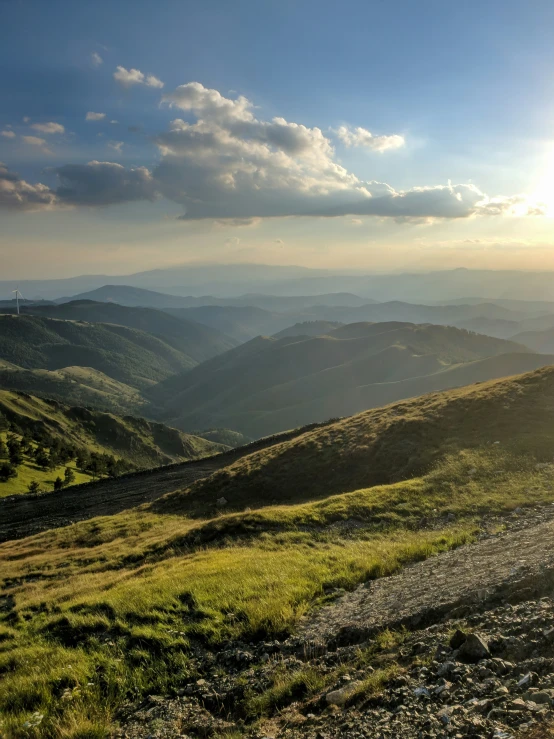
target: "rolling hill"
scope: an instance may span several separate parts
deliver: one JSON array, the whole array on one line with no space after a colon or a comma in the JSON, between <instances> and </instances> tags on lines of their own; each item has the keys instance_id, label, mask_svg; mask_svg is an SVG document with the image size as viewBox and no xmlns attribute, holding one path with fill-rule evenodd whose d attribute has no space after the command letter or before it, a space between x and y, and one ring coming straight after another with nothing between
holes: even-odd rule
<instances>
[{"instance_id":1,"label":"rolling hill","mask_svg":"<svg viewBox=\"0 0 554 739\"><path fill-rule=\"evenodd\" d=\"M90 367L69 366L58 370L24 369L0 359L0 388L28 393L56 400L68 404L84 406L126 414L126 413L139 414L145 402L137 389L116 380L101 372Z\"/></svg>"},{"instance_id":2,"label":"rolling hill","mask_svg":"<svg viewBox=\"0 0 554 739\"><path fill-rule=\"evenodd\" d=\"M34 315L46 318L92 323L114 324L147 333L162 339L172 347L180 352L195 364L236 346L237 342L216 330L183 318L177 318L165 312L150 308L131 307L110 303L79 300L59 305L54 305L23 307L21 313L27 315Z\"/></svg>"},{"instance_id":3,"label":"rolling hill","mask_svg":"<svg viewBox=\"0 0 554 739\"><path fill-rule=\"evenodd\" d=\"M447 388L537 368L551 363L553 358L528 352L521 345L449 327L401 323L361 324L344 325L325 336L313 337L257 338L209 361L185 374L172 377L147 391L147 397L163 410L160 418L186 430L217 426L232 428L253 437L257 437L331 417L347 415L374 406L437 389Z\"/></svg>"},{"instance_id":4,"label":"rolling hill","mask_svg":"<svg viewBox=\"0 0 554 739\"><path fill-rule=\"evenodd\" d=\"M491 571L502 561L513 596L531 602L545 593L552 570L546 541L543 560L528 565L532 542L546 527L533 525L533 516L551 516L554 397L554 368L432 395L372 410L300 433L270 447L244 455L228 467L145 506L81 522L0 545L3 584L0 629L4 670L0 714L9 735L24 736L29 723L37 739L59 736L102 737L126 731L125 718L131 704L135 736L195 733L199 725L225 729L221 736L269 735L279 725L278 737L288 736L299 707L321 717L338 716L337 736L344 736L344 718L355 709L327 710L329 691L344 684L345 669L358 680L354 722L363 714L374 724L373 706L391 689L394 717L408 675L421 683L423 638L425 665L457 628L474 634L475 614L492 607L497 645L494 652L514 660L509 684L513 691L532 658L550 601L541 600L531 624L529 648L518 657L521 629L529 611L510 604L514 628L506 638L507 620L498 617L500 592L493 587L487 601L481 593L483 561ZM362 619L328 621L333 638L315 641L310 631L326 602L340 611L351 590L373 612L384 602L377 600L378 579L433 556L425 570L442 592L458 556L475 583L470 592L462 581L459 599L436 611L432 592L428 591L430 608L414 611L412 621L391 621L386 631L364 631ZM482 531L497 553L472 565L472 542ZM523 543L515 552L505 548L515 539L493 535L499 525L512 526ZM392 608L419 588L413 577L403 592L393 591ZM529 572L546 581L538 594ZM460 552L441 560L441 552L464 545ZM302 713L295 736L302 736L307 723ZM130 478L109 482L124 492ZM446 617L440 632L425 627ZM463 695L473 695L478 677ZM290 658L291 646L303 659ZM102 482L93 487L102 498Z\"/></svg>"},{"instance_id":5,"label":"rolling hill","mask_svg":"<svg viewBox=\"0 0 554 739\"><path fill-rule=\"evenodd\" d=\"M518 342L528 347L533 351L545 353L554 353L554 327L544 330L532 330L520 332L513 337L513 340Z\"/></svg>"},{"instance_id":6,"label":"rolling hill","mask_svg":"<svg viewBox=\"0 0 554 739\"><path fill-rule=\"evenodd\" d=\"M294 324L274 334L274 338L278 339L290 336L318 336L328 334L341 326L342 324L338 322L328 321L307 321Z\"/></svg>"},{"instance_id":7,"label":"rolling hill","mask_svg":"<svg viewBox=\"0 0 554 739\"><path fill-rule=\"evenodd\" d=\"M62 298L54 301L59 304L74 301L86 300L115 303L126 306L137 306L159 308L187 308L207 306L257 307L270 311L280 312L290 310L297 310L315 305L342 306L353 307L375 302L369 298L365 298L349 293L332 293L309 295L298 295L284 296L261 293L250 293L233 297L224 297L213 295L194 296L172 295L123 284L121 285L105 285L99 288L70 297Z\"/></svg>"},{"instance_id":8,"label":"rolling hill","mask_svg":"<svg viewBox=\"0 0 554 739\"><path fill-rule=\"evenodd\" d=\"M151 422L139 417L121 416L39 398L23 393L0 390L0 418L6 419L19 435L27 434L33 437L57 441L88 452L112 455L139 468L147 468L209 456L227 450L229 446L182 432L159 423ZM26 484L32 479L51 484L60 470L43 471L30 459L25 457L16 478L0 483L0 496L17 492L26 492ZM81 475L79 481L89 480ZM64 468L63 464L60 469L63 477Z\"/></svg>"},{"instance_id":9,"label":"rolling hill","mask_svg":"<svg viewBox=\"0 0 554 739\"><path fill-rule=\"evenodd\" d=\"M229 511L270 503L288 505L378 485L387 485L426 473L446 457L467 449L499 447L500 456L517 448L519 453L532 453L538 459L552 460L552 420L554 416L554 367L546 367L534 372L430 394L367 411L320 427L240 459L228 468L194 484L188 489L168 494L150 505L157 512L176 512L205 517L216 508L216 501L223 496L227 500Z\"/></svg>"},{"instance_id":10,"label":"rolling hill","mask_svg":"<svg viewBox=\"0 0 554 739\"><path fill-rule=\"evenodd\" d=\"M27 315L0 315L0 358L25 369L41 369L56 370L71 366L90 367L101 372L118 381L135 388L143 388L175 373L193 367L196 363L192 358L176 349L162 339L139 330L113 324L86 323Z\"/></svg>"},{"instance_id":11,"label":"rolling hill","mask_svg":"<svg viewBox=\"0 0 554 739\"><path fill-rule=\"evenodd\" d=\"M340 324L362 322L384 322L397 321L448 325L473 331L498 338L508 338L524 330L545 329L554 325L554 313L545 313L538 315L523 304L521 308L508 308L492 302L446 305L420 305L397 301L381 303L367 302L355 305L325 304L318 301L321 296L312 296L312 305L308 303L293 307L294 298L276 305L270 302L267 307L252 306L246 307L213 305L190 308L168 309L173 315L207 325L243 341L259 335L286 335L280 333L297 324L321 322Z\"/></svg>"}]
</instances>

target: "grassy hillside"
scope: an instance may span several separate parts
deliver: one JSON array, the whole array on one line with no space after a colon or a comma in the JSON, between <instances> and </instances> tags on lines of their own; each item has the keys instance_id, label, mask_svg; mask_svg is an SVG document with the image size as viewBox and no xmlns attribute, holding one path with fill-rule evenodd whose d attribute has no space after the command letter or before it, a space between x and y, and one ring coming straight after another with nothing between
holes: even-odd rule
<instances>
[{"instance_id":1,"label":"grassy hillside","mask_svg":"<svg viewBox=\"0 0 554 739\"><path fill-rule=\"evenodd\" d=\"M346 324L324 336L310 337L258 338L211 360L183 375L171 378L150 390L147 396L157 405L166 408L161 417L184 429L219 427L232 428L253 437L260 436L331 417L350 414L366 408L422 392L532 369L550 363L552 359L530 355L514 361L513 352L525 352L524 348L514 343L443 326L417 325L405 323L373 324ZM500 355L508 355L504 367L501 359L472 368L467 364Z\"/></svg>"},{"instance_id":2,"label":"grassy hillside","mask_svg":"<svg viewBox=\"0 0 554 739\"><path fill-rule=\"evenodd\" d=\"M26 369L40 369L57 370L72 366L89 367L101 372L118 381L136 388L146 387L196 364L195 360L176 349L164 340L139 330L111 324L89 323L25 315L0 315L0 358Z\"/></svg>"},{"instance_id":3,"label":"grassy hillside","mask_svg":"<svg viewBox=\"0 0 554 739\"><path fill-rule=\"evenodd\" d=\"M24 436L34 440L32 447L47 446L47 451L53 441L75 449L114 456L136 467L152 467L185 460L195 459L222 451L229 447L217 442L186 434L169 427L132 416L122 416L71 406L21 393L0 390L0 418L7 419L11 429L20 439ZM36 479L44 490L52 489L55 478L61 474L62 478L66 465L75 468L72 457L69 465L60 464L50 469L43 469L35 462L32 454L24 454L22 464L17 467L17 477L0 482L0 497L16 493L26 492L29 482ZM77 473L76 482L88 481L91 476ZM9 430L5 428L2 432L4 442Z\"/></svg>"},{"instance_id":4,"label":"grassy hillside","mask_svg":"<svg viewBox=\"0 0 554 739\"><path fill-rule=\"evenodd\" d=\"M150 507L82 523L0 546L4 604L0 614L3 730L11 736L23 735L25 722L36 738L70 737L74 739L106 737L121 705L151 695L172 695L226 664L214 654L234 640L271 639L288 634L309 609L323 602L331 588L354 588L358 583L388 574L405 564L467 541L478 528L480 516L554 501L551 460L554 441L554 368L527 375L443 393L370 411L309 432L296 439L252 455L213 476ZM222 717L235 722L232 737L246 736L251 729L266 735L250 707L264 703L268 686L263 684L246 693L233 693L231 704L221 704ZM212 518L216 500L223 492L229 503ZM215 652L205 669L197 655ZM183 723L180 730L192 734L194 726Z\"/></svg>"},{"instance_id":5,"label":"grassy hillside","mask_svg":"<svg viewBox=\"0 0 554 739\"><path fill-rule=\"evenodd\" d=\"M22 313L50 318L91 323L115 324L150 334L162 340L191 360L191 364L203 361L235 346L237 342L223 335L219 331L183 318L178 318L163 311L141 307L129 307L111 303L79 300L57 305L23 307Z\"/></svg>"},{"instance_id":6,"label":"grassy hillside","mask_svg":"<svg viewBox=\"0 0 554 739\"><path fill-rule=\"evenodd\" d=\"M0 359L0 388L24 392L56 400L69 404L85 406L101 409L109 409L117 413L131 413L138 414L145 402L137 389L113 379L100 371L87 367L65 367L59 370L26 370L4 361Z\"/></svg>"}]
</instances>

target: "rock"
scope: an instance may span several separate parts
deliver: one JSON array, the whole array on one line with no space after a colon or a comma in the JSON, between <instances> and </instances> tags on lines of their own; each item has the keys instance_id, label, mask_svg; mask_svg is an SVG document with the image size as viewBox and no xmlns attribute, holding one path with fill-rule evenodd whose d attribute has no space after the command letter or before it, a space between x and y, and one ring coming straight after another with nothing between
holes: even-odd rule
<instances>
[{"instance_id":1,"label":"rock","mask_svg":"<svg viewBox=\"0 0 554 739\"><path fill-rule=\"evenodd\" d=\"M541 704L552 705L552 691L538 691L531 694L527 694L528 700L532 700L535 704Z\"/></svg>"},{"instance_id":2,"label":"rock","mask_svg":"<svg viewBox=\"0 0 554 739\"><path fill-rule=\"evenodd\" d=\"M427 688L422 686L421 687L417 687L414 691L414 695L417 697L429 697L429 692Z\"/></svg>"},{"instance_id":3,"label":"rock","mask_svg":"<svg viewBox=\"0 0 554 739\"><path fill-rule=\"evenodd\" d=\"M326 695L326 701L328 705L344 706L349 699L355 692L357 688L361 685L361 681L351 681L343 687L336 690L332 691Z\"/></svg>"},{"instance_id":4,"label":"rock","mask_svg":"<svg viewBox=\"0 0 554 739\"><path fill-rule=\"evenodd\" d=\"M474 633L470 633L459 649L458 652L458 658L463 661L472 662L477 662L490 656L488 645L481 637Z\"/></svg>"},{"instance_id":5,"label":"rock","mask_svg":"<svg viewBox=\"0 0 554 739\"><path fill-rule=\"evenodd\" d=\"M522 677L517 683L517 687L522 687L531 684L531 673L528 673Z\"/></svg>"},{"instance_id":6,"label":"rock","mask_svg":"<svg viewBox=\"0 0 554 739\"><path fill-rule=\"evenodd\" d=\"M441 677L445 677L451 674L455 670L456 666L454 662L448 661L442 664L441 664L437 671L437 676Z\"/></svg>"},{"instance_id":7,"label":"rock","mask_svg":"<svg viewBox=\"0 0 554 739\"><path fill-rule=\"evenodd\" d=\"M464 632L458 629L454 634L450 640L449 644L450 644L451 649L459 649L466 640L468 636Z\"/></svg>"},{"instance_id":8,"label":"rock","mask_svg":"<svg viewBox=\"0 0 554 739\"><path fill-rule=\"evenodd\" d=\"M217 499L216 503L218 507L225 507L228 503L227 499L224 497L220 497L222 498Z\"/></svg>"}]
</instances>

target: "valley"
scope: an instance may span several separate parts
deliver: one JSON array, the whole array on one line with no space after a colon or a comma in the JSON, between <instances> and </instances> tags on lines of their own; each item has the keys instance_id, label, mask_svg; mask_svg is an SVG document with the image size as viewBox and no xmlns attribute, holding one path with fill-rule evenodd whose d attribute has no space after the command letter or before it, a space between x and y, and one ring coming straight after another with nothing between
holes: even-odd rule
<instances>
[{"instance_id":1,"label":"valley","mask_svg":"<svg viewBox=\"0 0 554 739\"><path fill-rule=\"evenodd\" d=\"M87 739L206 736L218 739L342 736L380 738L374 722L404 736L440 736L440 723L423 723L413 691L420 688L421 657L449 641L450 620L470 634L476 624L492 645L499 638L494 619L514 630L505 602L520 603L532 624L537 620L535 598L549 594L547 537L554 503L552 416L554 405L554 354L547 353L550 315L540 306L516 307L473 301L447 307L370 302L352 295L298 297L250 296L184 307L185 297L154 294L155 307L111 303L112 287L91 297L23 306L18 316L9 305L0 316L0 408L6 464L17 472L0 485L0 657L2 730L10 737ZM518 669L535 670L537 690L549 690L550 671L537 667L527 651L517 655L491 646L491 653L514 663L504 682L511 700L532 706L532 696L518 689ZM522 714L500 705L497 720L470 708L450 719L461 732L523 726ZM460 676L456 696L467 701L480 676L471 669ZM409 686L405 716L394 711L400 684ZM497 337L464 328L466 321L497 326ZM117 292L136 304L148 292L134 289ZM528 563L523 581L512 574L523 557ZM487 578L476 576L476 562L486 562ZM436 678L430 674L423 684L432 697ZM443 703L430 697L433 714L439 716ZM378 320L350 320L367 314ZM257 332L271 325L272 335Z\"/></svg>"}]
</instances>

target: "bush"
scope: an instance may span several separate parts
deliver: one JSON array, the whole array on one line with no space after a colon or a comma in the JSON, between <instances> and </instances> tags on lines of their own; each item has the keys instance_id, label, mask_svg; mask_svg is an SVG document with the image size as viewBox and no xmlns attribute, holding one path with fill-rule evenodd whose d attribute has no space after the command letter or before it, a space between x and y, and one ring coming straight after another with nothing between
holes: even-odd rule
<instances>
[{"instance_id":1,"label":"bush","mask_svg":"<svg viewBox=\"0 0 554 739\"><path fill-rule=\"evenodd\" d=\"M36 493L40 492L40 486L38 482L36 481L31 481L28 486L28 492L31 493Z\"/></svg>"},{"instance_id":2,"label":"bush","mask_svg":"<svg viewBox=\"0 0 554 739\"><path fill-rule=\"evenodd\" d=\"M65 469L64 476L64 484L67 485L71 485L75 480L75 475L72 469L68 467Z\"/></svg>"},{"instance_id":3,"label":"bush","mask_svg":"<svg viewBox=\"0 0 554 739\"><path fill-rule=\"evenodd\" d=\"M13 464L9 463L3 463L0 467L0 481L7 482L9 479L17 477L17 469Z\"/></svg>"}]
</instances>

